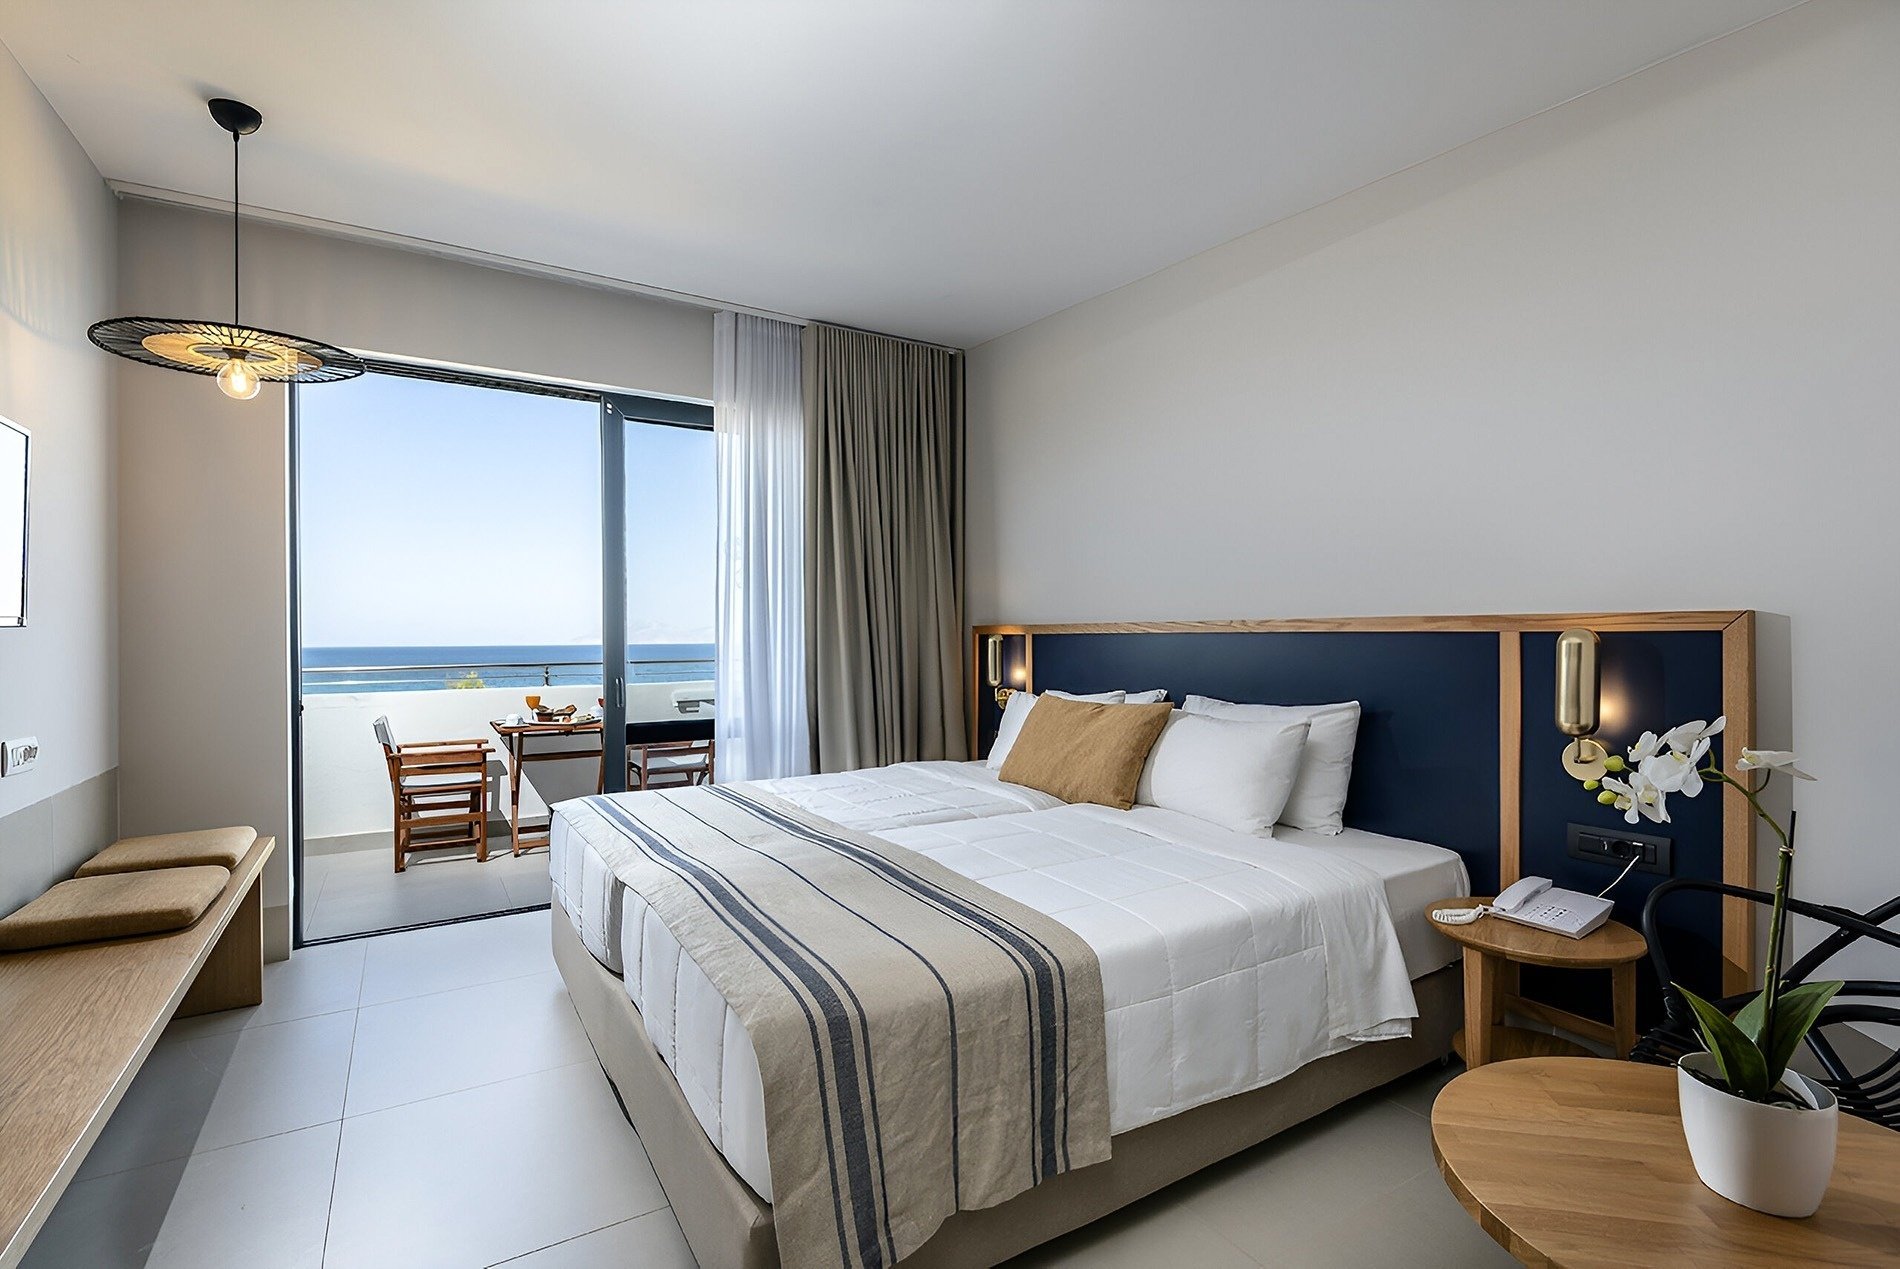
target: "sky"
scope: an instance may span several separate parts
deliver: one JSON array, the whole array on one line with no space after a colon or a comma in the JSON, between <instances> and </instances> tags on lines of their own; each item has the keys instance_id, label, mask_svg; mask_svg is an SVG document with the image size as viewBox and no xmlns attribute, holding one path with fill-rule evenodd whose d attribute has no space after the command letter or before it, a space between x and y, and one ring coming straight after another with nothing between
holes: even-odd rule
<instances>
[{"instance_id":1,"label":"sky","mask_svg":"<svg viewBox=\"0 0 1900 1269\"><path fill-rule=\"evenodd\" d=\"M305 646L492 646L600 643L601 596L599 407L594 403L374 375L300 390L301 619ZM627 437L629 642L712 642L714 543L714 440L709 432L634 423Z\"/></svg>"}]
</instances>

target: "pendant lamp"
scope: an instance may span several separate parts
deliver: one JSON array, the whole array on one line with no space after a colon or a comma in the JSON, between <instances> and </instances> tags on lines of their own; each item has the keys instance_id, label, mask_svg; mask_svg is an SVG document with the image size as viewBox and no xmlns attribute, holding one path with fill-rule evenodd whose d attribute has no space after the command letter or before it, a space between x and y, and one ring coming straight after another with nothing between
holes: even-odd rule
<instances>
[{"instance_id":1,"label":"pendant lamp","mask_svg":"<svg viewBox=\"0 0 1900 1269\"><path fill-rule=\"evenodd\" d=\"M104 350L142 363L190 373L215 376L220 390L233 399L248 400L257 395L263 382L321 383L349 379L365 372L361 360L334 346L304 337L245 325L241 321L239 283L239 141L260 127L263 116L246 103L217 97L207 104L217 125L231 134L233 145L233 308L230 322L139 317L113 318L96 323L87 331L91 341Z\"/></svg>"}]
</instances>

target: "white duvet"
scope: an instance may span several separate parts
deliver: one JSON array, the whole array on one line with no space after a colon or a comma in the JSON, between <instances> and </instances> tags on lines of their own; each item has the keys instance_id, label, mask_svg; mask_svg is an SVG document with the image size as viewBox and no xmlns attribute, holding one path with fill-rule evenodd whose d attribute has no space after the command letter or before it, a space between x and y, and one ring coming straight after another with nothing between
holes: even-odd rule
<instances>
[{"instance_id":1,"label":"white duvet","mask_svg":"<svg viewBox=\"0 0 1900 1269\"><path fill-rule=\"evenodd\" d=\"M1058 803L963 764L919 764L835 777L766 783L768 791L914 850L1060 920L1091 945L1099 957L1105 991L1111 1131L1118 1133L1281 1079L1314 1059L1366 1040L1406 1035L1416 1010L1409 979L1449 961L1442 937L1421 945L1427 963L1403 950L1386 897L1394 881L1443 894L1461 893L1465 869L1453 852L1359 833L1375 846L1356 858L1351 833L1322 845L1241 835L1173 812L1143 806L1127 812ZM739 1176L767 1200L772 1192L757 1064L747 1035L710 983L635 894L620 897L618 953L625 987L703 1127ZM585 876L588 839L616 830L583 803L557 807L556 896L598 957L603 940L567 905L570 888L585 899L603 886L563 885L559 872ZM1005 805L1024 796L1041 809Z\"/></svg>"}]
</instances>

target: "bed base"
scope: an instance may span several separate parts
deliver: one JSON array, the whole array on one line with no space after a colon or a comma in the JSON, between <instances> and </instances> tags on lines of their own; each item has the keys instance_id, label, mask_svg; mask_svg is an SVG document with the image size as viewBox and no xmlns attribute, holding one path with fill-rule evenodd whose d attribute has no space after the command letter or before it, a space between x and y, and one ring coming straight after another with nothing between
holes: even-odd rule
<instances>
[{"instance_id":1,"label":"bed base","mask_svg":"<svg viewBox=\"0 0 1900 1269\"><path fill-rule=\"evenodd\" d=\"M1111 1161L1058 1176L993 1208L955 1213L904 1265L918 1269L970 1269L993 1265L1087 1224L1371 1089L1449 1055L1452 1035L1461 1021L1462 991L1456 965L1428 975L1413 984L1420 1014L1409 1039L1367 1044L1315 1061L1275 1084L1187 1111L1114 1137ZM776 1269L779 1263L771 1207L735 1175L701 1128L674 1077L652 1044L621 980L589 954L557 900L551 911L554 955L583 1025L657 1173L690 1248L707 1269Z\"/></svg>"}]
</instances>

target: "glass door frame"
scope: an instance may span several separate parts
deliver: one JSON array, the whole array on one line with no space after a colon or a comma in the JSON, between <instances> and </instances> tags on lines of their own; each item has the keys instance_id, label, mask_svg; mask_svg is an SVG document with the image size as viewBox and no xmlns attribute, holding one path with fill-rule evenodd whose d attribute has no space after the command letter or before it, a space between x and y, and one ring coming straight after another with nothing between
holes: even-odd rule
<instances>
[{"instance_id":1,"label":"glass door frame","mask_svg":"<svg viewBox=\"0 0 1900 1269\"><path fill-rule=\"evenodd\" d=\"M628 426L635 424L667 426L710 432L713 428L713 407L707 403L625 393L601 393L602 533L603 780L606 792L625 791L627 778L627 611L628 593L626 443Z\"/></svg>"}]
</instances>

